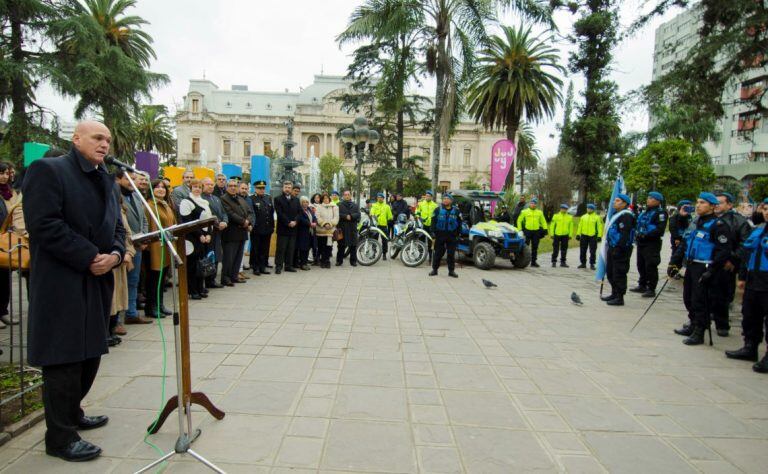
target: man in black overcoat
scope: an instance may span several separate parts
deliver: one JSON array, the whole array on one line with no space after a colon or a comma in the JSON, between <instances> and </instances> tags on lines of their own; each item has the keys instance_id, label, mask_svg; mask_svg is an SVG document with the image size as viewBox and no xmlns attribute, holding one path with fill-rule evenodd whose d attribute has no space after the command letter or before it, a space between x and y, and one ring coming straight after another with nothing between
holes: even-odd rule
<instances>
[{"instance_id":1,"label":"man in black overcoat","mask_svg":"<svg viewBox=\"0 0 768 474\"><path fill-rule=\"evenodd\" d=\"M343 233L343 238L338 241L338 247L336 261L336 266L342 266L345 253L349 249L350 266L357 266L357 257L358 231L357 227L361 217L361 212L359 206L352 201L351 191L344 190L342 200L338 203L339 211L339 222L337 226Z\"/></svg>"},{"instance_id":2,"label":"man in black overcoat","mask_svg":"<svg viewBox=\"0 0 768 474\"><path fill-rule=\"evenodd\" d=\"M47 429L45 440L47 454L71 461L82 461L95 458L102 452L100 448L80 438L77 431L103 426L108 420L106 416L86 417L80 406L95 378L102 355L108 352L105 334L111 306L114 282L111 270L121 263L125 250L125 231L122 225L119 204L119 190L103 164L111 142L111 133L103 124L96 122L82 122L75 128L72 151L61 157L40 159L30 165L23 184L25 222L29 233L31 258L28 336L28 363L42 367L43 381L43 399Z\"/></svg>"},{"instance_id":3,"label":"man in black overcoat","mask_svg":"<svg viewBox=\"0 0 768 474\"><path fill-rule=\"evenodd\" d=\"M221 198L221 202L228 217L229 226L222 231L223 257L223 264L221 278L221 285L231 286L235 283L242 283L246 281L239 277L240 270L242 263L245 243L252 225L249 208L244 198L239 195L239 183L231 178L227 183L226 193Z\"/></svg>"},{"instance_id":4,"label":"man in black overcoat","mask_svg":"<svg viewBox=\"0 0 768 474\"><path fill-rule=\"evenodd\" d=\"M285 266L285 272L295 272L294 263L294 254L296 241L298 216L301 210L299 198L293 196L293 184L290 180L283 183L283 193L274 200L274 206L277 216L277 236L275 260L275 274L280 274Z\"/></svg>"}]
</instances>

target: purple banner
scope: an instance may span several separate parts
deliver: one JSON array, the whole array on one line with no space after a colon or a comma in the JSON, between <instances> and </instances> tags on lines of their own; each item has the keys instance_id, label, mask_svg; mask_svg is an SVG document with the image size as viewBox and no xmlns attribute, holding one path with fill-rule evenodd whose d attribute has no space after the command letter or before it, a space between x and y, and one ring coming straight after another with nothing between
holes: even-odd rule
<instances>
[{"instance_id":1,"label":"purple banner","mask_svg":"<svg viewBox=\"0 0 768 474\"><path fill-rule=\"evenodd\" d=\"M157 179L159 175L159 155L149 152L135 152L135 166L138 170L147 172L149 175L151 180Z\"/></svg>"},{"instance_id":2,"label":"purple banner","mask_svg":"<svg viewBox=\"0 0 768 474\"><path fill-rule=\"evenodd\" d=\"M514 162L516 155L516 147L514 143L508 140L504 139L496 142L492 147L491 174L491 191L499 192L503 190L505 182L509 173L514 171Z\"/></svg>"}]
</instances>

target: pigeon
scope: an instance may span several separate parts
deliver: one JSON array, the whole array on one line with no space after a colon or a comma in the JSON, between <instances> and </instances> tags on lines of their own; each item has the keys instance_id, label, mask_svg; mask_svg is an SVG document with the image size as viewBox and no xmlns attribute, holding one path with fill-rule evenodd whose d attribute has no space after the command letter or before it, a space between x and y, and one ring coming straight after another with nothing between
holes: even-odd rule
<instances>
[{"instance_id":1,"label":"pigeon","mask_svg":"<svg viewBox=\"0 0 768 474\"><path fill-rule=\"evenodd\" d=\"M584 304L583 303L579 296L576 292L572 292L571 297L571 302L576 305L580 306Z\"/></svg>"},{"instance_id":2,"label":"pigeon","mask_svg":"<svg viewBox=\"0 0 768 474\"><path fill-rule=\"evenodd\" d=\"M491 288L497 287L498 286L494 283L488 280L484 279L482 279L482 282L486 288L490 289Z\"/></svg>"}]
</instances>

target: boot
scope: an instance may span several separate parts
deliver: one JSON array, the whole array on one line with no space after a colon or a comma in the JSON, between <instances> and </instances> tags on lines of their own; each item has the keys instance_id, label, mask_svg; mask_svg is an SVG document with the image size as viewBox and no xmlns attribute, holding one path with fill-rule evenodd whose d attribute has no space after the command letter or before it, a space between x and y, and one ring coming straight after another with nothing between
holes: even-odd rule
<instances>
[{"instance_id":1,"label":"boot","mask_svg":"<svg viewBox=\"0 0 768 474\"><path fill-rule=\"evenodd\" d=\"M609 300L606 304L610 306L624 306L624 302L623 295L618 295L613 299Z\"/></svg>"},{"instance_id":2,"label":"boot","mask_svg":"<svg viewBox=\"0 0 768 474\"><path fill-rule=\"evenodd\" d=\"M576 268L581 269L585 269L587 264L583 263L581 264Z\"/></svg>"},{"instance_id":3,"label":"boot","mask_svg":"<svg viewBox=\"0 0 768 474\"><path fill-rule=\"evenodd\" d=\"M606 301L604 302L610 301L616 298L617 296L616 294L612 293L610 295L606 296L602 296L600 297L601 301Z\"/></svg>"},{"instance_id":4,"label":"boot","mask_svg":"<svg viewBox=\"0 0 768 474\"><path fill-rule=\"evenodd\" d=\"M704 336L705 328L701 327L693 327L692 333L690 336L683 340L683 343L687 345L700 345L704 343ZM711 332L711 328L706 328L709 332L710 346L713 345L712 337Z\"/></svg>"},{"instance_id":5,"label":"boot","mask_svg":"<svg viewBox=\"0 0 768 474\"><path fill-rule=\"evenodd\" d=\"M590 270L594 270L596 269L594 264L590 264Z\"/></svg>"},{"instance_id":6,"label":"boot","mask_svg":"<svg viewBox=\"0 0 768 474\"><path fill-rule=\"evenodd\" d=\"M766 352L766 355L758 362L753 365L753 371L760 373L768 373L768 352Z\"/></svg>"},{"instance_id":7,"label":"boot","mask_svg":"<svg viewBox=\"0 0 768 474\"><path fill-rule=\"evenodd\" d=\"M563 261L563 262L560 263L560 267L567 268L569 268L569 264L568 266L567 263Z\"/></svg>"},{"instance_id":8,"label":"boot","mask_svg":"<svg viewBox=\"0 0 768 474\"><path fill-rule=\"evenodd\" d=\"M691 324L689 323L685 323L680 329L676 329L675 328L674 333L681 336L691 336L693 332L693 328Z\"/></svg>"},{"instance_id":9,"label":"boot","mask_svg":"<svg viewBox=\"0 0 768 474\"><path fill-rule=\"evenodd\" d=\"M644 293L648 290L645 286L637 285L629 290L630 292L639 293Z\"/></svg>"},{"instance_id":10,"label":"boot","mask_svg":"<svg viewBox=\"0 0 768 474\"><path fill-rule=\"evenodd\" d=\"M535 268L539 268L541 266L535 261L533 261L530 265L530 266Z\"/></svg>"},{"instance_id":11,"label":"boot","mask_svg":"<svg viewBox=\"0 0 768 474\"><path fill-rule=\"evenodd\" d=\"M646 298L652 298L656 296L655 290L651 289L648 289L640 295L643 297Z\"/></svg>"},{"instance_id":12,"label":"boot","mask_svg":"<svg viewBox=\"0 0 768 474\"><path fill-rule=\"evenodd\" d=\"M259 274L266 275L271 273L265 268L267 267L261 267L259 271L261 273Z\"/></svg>"},{"instance_id":13,"label":"boot","mask_svg":"<svg viewBox=\"0 0 768 474\"><path fill-rule=\"evenodd\" d=\"M729 335L729 329L722 329L719 328L715 330L720 337L728 337Z\"/></svg>"},{"instance_id":14,"label":"boot","mask_svg":"<svg viewBox=\"0 0 768 474\"><path fill-rule=\"evenodd\" d=\"M742 348L735 350L729 350L725 351L725 355L730 359L743 360L748 361L757 362L758 358L758 350L757 345L750 342L745 342Z\"/></svg>"},{"instance_id":15,"label":"boot","mask_svg":"<svg viewBox=\"0 0 768 474\"><path fill-rule=\"evenodd\" d=\"M434 270L434 269L427 275L430 276L436 276L438 274L437 270Z\"/></svg>"},{"instance_id":16,"label":"boot","mask_svg":"<svg viewBox=\"0 0 768 474\"><path fill-rule=\"evenodd\" d=\"M552 267L555 268L557 265L556 261L553 261L552 263Z\"/></svg>"}]
</instances>

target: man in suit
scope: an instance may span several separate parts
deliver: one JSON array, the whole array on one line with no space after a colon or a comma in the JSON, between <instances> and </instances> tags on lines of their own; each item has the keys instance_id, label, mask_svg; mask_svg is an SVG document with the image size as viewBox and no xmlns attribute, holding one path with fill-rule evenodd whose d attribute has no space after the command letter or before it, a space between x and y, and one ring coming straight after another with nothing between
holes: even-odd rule
<instances>
[{"instance_id":1,"label":"man in suit","mask_svg":"<svg viewBox=\"0 0 768 474\"><path fill-rule=\"evenodd\" d=\"M182 177L183 181L182 185L175 187L171 193L171 198L174 204L175 209L179 210L179 205L182 200L188 197L190 193L190 189L189 184L194 178L194 173L190 170L186 170Z\"/></svg>"},{"instance_id":2,"label":"man in suit","mask_svg":"<svg viewBox=\"0 0 768 474\"><path fill-rule=\"evenodd\" d=\"M223 265L221 279L221 285L231 286L235 283L244 283L245 279L240 278L240 270L243 258L244 245L251 227L250 214L246 202L239 194L239 183L231 178L227 183L227 193L221 197L222 206L227 214L229 223L222 233L223 257Z\"/></svg>"},{"instance_id":3,"label":"man in suit","mask_svg":"<svg viewBox=\"0 0 768 474\"><path fill-rule=\"evenodd\" d=\"M285 272L296 272L294 265L294 255L297 232L296 228L299 214L301 210L299 199L293 196L294 185L290 180L283 183L283 194L275 199L274 205L277 216L277 237L275 261L275 274L280 274L285 266Z\"/></svg>"},{"instance_id":4,"label":"man in suit","mask_svg":"<svg viewBox=\"0 0 768 474\"><path fill-rule=\"evenodd\" d=\"M103 163L111 142L111 132L100 122L80 122L74 132L71 151L64 156L38 160L30 165L23 184L25 220L30 239L31 266L29 287L28 364L42 367L43 384L43 399L47 431L45 437L46 454L70 461L87 461L100 455L100 448L80 438L78 431L101 427L109 421L106 416L85 416L80 404L90 389L97 373L101 356L107 352L106 327L110 312L114 283L112 269L121 264L125 251L125 230L122 225L118 188Z\"/></svg>"}]
</instances>

